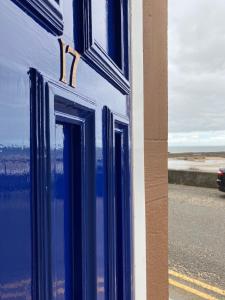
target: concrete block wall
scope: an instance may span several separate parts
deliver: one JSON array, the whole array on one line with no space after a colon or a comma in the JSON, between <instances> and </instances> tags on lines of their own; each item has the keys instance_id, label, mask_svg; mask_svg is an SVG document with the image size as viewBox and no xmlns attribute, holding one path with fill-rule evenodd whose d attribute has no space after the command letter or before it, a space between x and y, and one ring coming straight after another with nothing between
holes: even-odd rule
<instances>
[{"instance_id":1,"label":"concrete block wall","mask_svg":"<svg viewBox=\"0 0 225 300\"><path fill-rule=\"evenodd\" d=\"M168 109L167 100L167 0L143 0L143 18L144 60L144 114L145 170L146 213L147 271L147 296L148 300L168 300L168 199L167 142L167 119L167 113Z\"/></svg>"}]
</instances>

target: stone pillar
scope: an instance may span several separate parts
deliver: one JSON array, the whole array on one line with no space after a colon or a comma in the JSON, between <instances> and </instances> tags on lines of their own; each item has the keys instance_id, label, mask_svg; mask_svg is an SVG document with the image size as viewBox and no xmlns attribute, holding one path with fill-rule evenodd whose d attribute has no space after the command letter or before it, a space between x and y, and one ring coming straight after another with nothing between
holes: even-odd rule
<instances>
[{"instance_id":1,"label":"stone pillar","mask_svg":"<svg viewBox=\"0 0 225 300\"><path fill-rule=\"evenodd\" d=\"M147 300L168 300L168 206L167 145L168 118L167 91L167 0L143 0L143 28L144 60L144 138L145 160L145 183L146 215L147 267Z\"/></svg>"}]
</instances>

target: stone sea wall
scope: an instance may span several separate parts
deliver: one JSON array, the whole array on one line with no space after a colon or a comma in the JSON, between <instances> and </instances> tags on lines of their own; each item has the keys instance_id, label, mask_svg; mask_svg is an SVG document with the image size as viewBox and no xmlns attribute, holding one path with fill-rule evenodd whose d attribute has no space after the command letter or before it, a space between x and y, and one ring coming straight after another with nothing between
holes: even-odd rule
<instances>
[{"instance_id":1,"label":"stone sea wall","mask_svg":"<svg viewBox=\"0 0 225 300\"><path fill-rule=\"evenodd\" d=\"M179 184L193 186L204 187L213 188L217 188L217 182L216 184L217 174L215 173L204 172L198 171L170 170L168 172L168 177L169 183L174 184Z\"/></svg>"}]
</instances>

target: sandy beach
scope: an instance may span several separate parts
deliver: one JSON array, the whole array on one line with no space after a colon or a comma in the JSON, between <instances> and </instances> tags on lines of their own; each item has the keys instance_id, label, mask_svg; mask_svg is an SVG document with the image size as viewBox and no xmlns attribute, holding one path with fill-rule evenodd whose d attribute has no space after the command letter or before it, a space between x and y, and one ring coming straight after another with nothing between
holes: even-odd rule
<instances>
[{"instance_id":1,"label":"sandy beach","mask_svg":"<svg viewBox=\"0 0 225 300\"><path fill-rule=\"evenodd\" d=\"M168 153L168 169L173 170L187 170L192 171L213 172L217 172L220 167L224 167L225 169L225 152L210 152L206 153L201 152L203 153Z\"/></svg>"}]
</instances>

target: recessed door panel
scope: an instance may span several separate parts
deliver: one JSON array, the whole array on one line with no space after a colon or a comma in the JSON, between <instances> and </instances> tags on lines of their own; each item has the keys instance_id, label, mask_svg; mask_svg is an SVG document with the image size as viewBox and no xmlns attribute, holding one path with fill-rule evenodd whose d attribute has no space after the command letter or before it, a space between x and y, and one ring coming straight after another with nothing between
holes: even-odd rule
<instances>
[{"instance_id":1,"label":"recessed door panel","mask_svg":"<svg viewBox=\"0 0 225 300\"><path fill-rule=\"evenodd\" d=\"M131 210L130 187L129 158L129 127L126 119L124 119L114 114L105 106L103 113L104 113L104 146L106 181L105 205L106 223L105 221L106 233L106 252L107 256L106 265L107 275L106 279L107 283L107 299L114 300L123 300L132 299L132 293L131 284L132 280L131 259Z\"/></svg>"},{"instance_id":2,"label":"recessed door panel","mask_svg":"<svg viewBox=\"0 0 225 300\"><path fill-rule=\"evenodd\" d=\"M53 275L52 277L53 291L54 299L65 299L65 296L68 291L66 289L66 268L67 262L66 247L66 243L65 239L66 235L66 212L69 200L69 195L67 194L68 182L66 177L68 177L66 163L68 147L66 149L65 144L66 140L65 138L66 128L60 124L56 124L55 129L56 142L55 155L55 175L53 189L52 194L51 207L52 249L52 271Z\"/></svg>"},{"instance_id":3,"label":"recessed door panel","mask_svg":"<svg viewBox=\"0 0 225 300\"><path fill-rule=\"evenodd\" d=\"M71 299L82 299L82 259L81 246L82 242L81 194L82 178L81 169L82 160L81 147L81 126L68 123L61 123L57 122L55 126L55 152L53 162L54 176L51 202L51 212L52 220L51 224L52 240L52 283L53 297L58 300Z\"/></svg>"},{"instance_id":4,"label":"recessed door panel","mask_svg":"<svg viewBox=\"0 0 225 300\"><path fill-rule=\"evenodd\" d=\"M120 132L116 132L115 135L115 193L115 233L116 255L115 253L116 259L116 280L117 300L124 300L123 284L124 278L124 245L123 243L124 239L123 224L124 202L125 200L123 194L123 188L124 190L122 179L122 175L123 171L122 166L123 161L122 150L122 135Z\"/></svg>"}]
</instances>

